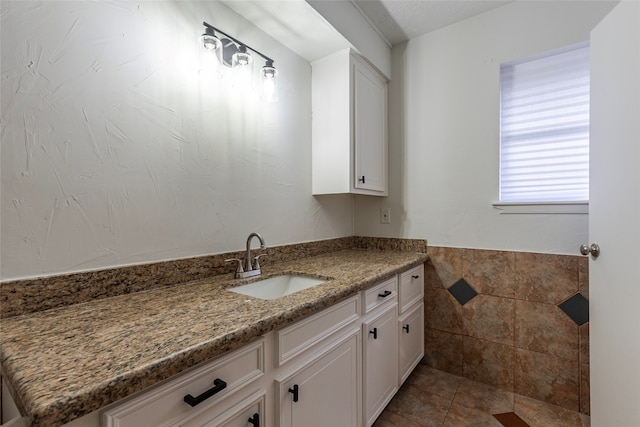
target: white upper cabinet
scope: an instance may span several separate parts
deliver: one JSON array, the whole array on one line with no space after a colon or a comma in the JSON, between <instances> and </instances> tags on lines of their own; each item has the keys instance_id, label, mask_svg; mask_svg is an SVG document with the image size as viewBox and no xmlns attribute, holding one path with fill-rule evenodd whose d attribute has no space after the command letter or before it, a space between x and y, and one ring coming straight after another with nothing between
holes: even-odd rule
<instances>
[{"instance_id":1,"label":"white upper cabinet","mask_svg":"<svg viewBox=\"0 0 640 427\"><path fill-rule=\"evenodd\" d=\"M387 153L388 149L387 134L387 79L365 59L349 49L312 62L312 109L313 113L312 128L312 190L314 195L344 193L349 193L382 196L388 196L387 173Z\"/></svg>"}]
</instances>

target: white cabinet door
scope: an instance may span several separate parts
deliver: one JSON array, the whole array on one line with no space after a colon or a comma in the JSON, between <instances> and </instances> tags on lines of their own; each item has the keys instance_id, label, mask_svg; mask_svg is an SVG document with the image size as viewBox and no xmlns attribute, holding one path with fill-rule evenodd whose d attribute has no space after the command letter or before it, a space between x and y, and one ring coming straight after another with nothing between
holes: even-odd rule
<instances>
[{"instance_id":1,"label":"white cabinet door","mask_svg":"<svg viewBox=\"0 0 640 427\"><path fill-rule=\"evenodd\" d=\"M399 314L403 313L410 307L416 303L423 300L424 294L424 269L422 264L410 270L405 272L400 275L399 286Z\"/></svg>"},{"instance_id":2,"label":"white cabinet door","mask_svg":"<svg viewBox=\"0 0 640 427\"><path fill-rule=\"evenodd\" d=\"M371 426L398 389L398 356L397 323L397 303L393 302L371 316L369 321L363 322L363 341L364 345L363 364L363 395L364 417L367 426Z\"/></svg>"},{"instance_id":3,"label":"white cabinet door","mask_svg":"<svg viewBox=\"0 0 640 427\"><path fill-rule=\"evenodd\" d=\"M404 314L398 321L399 341L399 384L401 385L420 361L424 354L424 303L419 303Z\"/></svg>"},{"instance_id":4,"label":"white cabinet door","mask_svg":"<svg viewBox=\"0 0 640 427\"><path fill-rule=\"evenodd\" d=\"M387 155L388 142L387 79L363 58L351 50L347 49L312 62L312 191L314 195L349 193L383 196L388 195L387 174L388 174Z\"/></svg>"},{"instance_id":5,"label":"white cabinet door","mask_svg":"<svg viewBox=\"0 0 640 427\"><path fill-rule=\"evenodd\" d=\"M279 412L276 413L277 425L284 427L351 427L359 425L358 383L359 331L354 330L352 334L318 358L282 380L276 380L276 388L280 402Z\"/></svg>"},{"instance_id":6,"label":"white cabinet door","mask_svg":"<svg viewBox=\"0 0 640 427\"><path fill-rule=\"evenodd\" d=\"M387 187L387 83L383 78L362 61L354 57L353 67L354 93L354 132L355 170L354 185L355 189L374 191L384 193Z\"/></svg>"}]
</instances>

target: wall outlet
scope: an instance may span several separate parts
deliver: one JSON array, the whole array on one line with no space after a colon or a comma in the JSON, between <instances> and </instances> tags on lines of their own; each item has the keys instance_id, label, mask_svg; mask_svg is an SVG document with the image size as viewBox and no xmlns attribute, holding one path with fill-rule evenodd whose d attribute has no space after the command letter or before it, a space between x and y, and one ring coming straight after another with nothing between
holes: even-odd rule
<instances>
[{"instance_id":1,"label":"wall outlet","mask_svg":"<svg viewBox=\"0 0 640 427\"><path fill-rule=\"evenodd\" d=\"M390 224L390 208L382 208L380 211L380 222L383 224Z\"/></svg>"}]
</instances>

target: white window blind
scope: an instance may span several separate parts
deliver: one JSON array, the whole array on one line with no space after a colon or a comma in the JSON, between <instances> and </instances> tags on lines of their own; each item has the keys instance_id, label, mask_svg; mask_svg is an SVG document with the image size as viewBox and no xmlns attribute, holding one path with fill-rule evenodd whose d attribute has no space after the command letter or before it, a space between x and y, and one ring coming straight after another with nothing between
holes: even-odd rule
<instances>
[{"instance_id":1,"label":"white window blind","mask_svg":"<svg viewBox=\"0 0 640 427\"><path fill-rule=\"evenodd\" d=\"M527 61L500 65L501 100L500 147L500 202L571 202L588 200L589 180L589 46L584 46Z\"/></svg>"}]
</instances>

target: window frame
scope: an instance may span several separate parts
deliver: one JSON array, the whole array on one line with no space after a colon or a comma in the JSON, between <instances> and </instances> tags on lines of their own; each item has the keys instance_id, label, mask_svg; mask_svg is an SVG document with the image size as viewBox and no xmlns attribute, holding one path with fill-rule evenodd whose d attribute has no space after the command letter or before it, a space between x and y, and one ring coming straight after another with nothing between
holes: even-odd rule
<instances>
[{"instance_id":1,"label":"window frame","mask_svg":"<svg viewBox=\"0 0 640 427\"><path fill-rule=\"evenodd\" d=\"M502 101L503 98L502 67L511 65L524 64L546 58L556 55L590 47L589 41L582 42L547 51L521 59L509 61L500 64L499 71L499 127L498 125L499 137L498 180L497 196L498 201L492 203L493 208L501 214L588 214L589 200L561 201L551 200L547 201L506 201L500 200L502 193L502 181L503 175L502 171L503 163L502 153L503 149L503 128L502 120L503 116Z\"/></svg>"}]
</instances>

